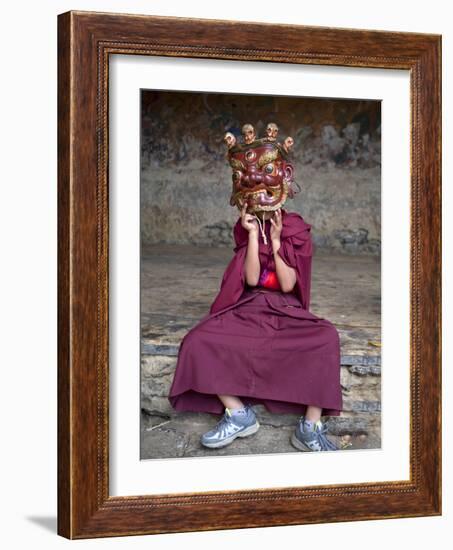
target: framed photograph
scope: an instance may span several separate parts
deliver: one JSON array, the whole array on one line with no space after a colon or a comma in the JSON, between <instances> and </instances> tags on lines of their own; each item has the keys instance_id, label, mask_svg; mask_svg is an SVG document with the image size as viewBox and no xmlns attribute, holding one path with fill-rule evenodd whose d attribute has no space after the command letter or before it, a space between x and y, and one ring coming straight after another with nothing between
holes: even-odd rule
<instances>
[{"instance_id":1,"label":"framed photograph","mask_svg":"<svg viewBox=\"0 0 453 550\"><path fill-rule=\"evenodd\" d=\"M441 515L441 37L437 35L70 11L58 17L58 141L58 534L71 539Z\"/></svg>"}]
</instances>

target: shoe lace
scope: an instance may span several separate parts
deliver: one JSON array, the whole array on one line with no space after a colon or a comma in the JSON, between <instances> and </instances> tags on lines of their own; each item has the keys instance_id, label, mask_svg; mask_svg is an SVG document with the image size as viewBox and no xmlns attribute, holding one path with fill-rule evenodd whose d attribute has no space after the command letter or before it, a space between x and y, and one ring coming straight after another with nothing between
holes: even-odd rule
<instances>
[{"instance_id":1,"label":"shoe lace","mask_svg":"<svg viewBox=\"0 0 453 550\"><path fill-rule=\"evenodd\" d=\"M224 429L224 427L226 432L228 427L228 426L232 424L231 419L226 410L223 415L213 428L213 431L219 431Z\"/></svg>"},{"instance_id":2,"label":"shoe lace","mask_svg":"<svg viewBox=\"0 0 453 550\"><path fill-rule=\"evenodd\" d=\"M339 450L339 447L332 441L326 437L325 433L326 433L328 428L324 424L321 428L317 428L317 432L318 436L317 438L320 443L322 450Z\"/></svg>"}]
</instances>

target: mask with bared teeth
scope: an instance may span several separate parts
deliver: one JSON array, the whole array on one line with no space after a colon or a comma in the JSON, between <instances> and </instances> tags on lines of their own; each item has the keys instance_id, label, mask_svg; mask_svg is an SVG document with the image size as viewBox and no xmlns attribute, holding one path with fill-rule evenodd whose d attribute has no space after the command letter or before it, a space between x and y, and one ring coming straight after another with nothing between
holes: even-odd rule
<instances>
[{"instance_id":1,"label":"mask with bared teeth","mask_svg":"<svg viewBox=\"0 0 453 550\"><path fill-rule=\"evenodd\" d=\"M294 144L294 140L290 137L286 138L283 143L277 142L278 126L274 123L269 123L266 128L266 135L262 138L257 138L254 127L250 124L245 124L242 128L242 141L233 140L231 132L226 134L224 140L228 148L227 158L232 169L233 186L230 201L230 206L236 206L240 211L245 201L247 205L247 213L255 214L262 219L263 215L268 219L265 213L274 211L283 207L288 197L293 199L296 192L293 186L298 185L294 180L294 168L289 159L290 151Z\"/></svg>"}]
</instances>

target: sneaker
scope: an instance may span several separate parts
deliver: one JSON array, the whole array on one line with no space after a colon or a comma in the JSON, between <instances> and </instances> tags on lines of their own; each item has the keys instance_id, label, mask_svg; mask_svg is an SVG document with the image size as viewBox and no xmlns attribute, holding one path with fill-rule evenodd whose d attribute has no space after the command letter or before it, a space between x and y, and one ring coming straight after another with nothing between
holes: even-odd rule
<instances>
[{"instance_id":1,"label":"sneaker","mask_svg":"<svg viewBox=\"0 0 453 550\"><path fill-rule=\"evenodd\" d=\"M320 420L315 423L305 420L304 416L302 416L292 435L291 440L292 445L298 449L304 451L330 451L339 450L339 447L324 435L328 428Z\"/></svg>"},{"instance_id":2,"label":"sneaker","mask_svg":"<svg viewBox=\"0 0 453 550\"><path fill-rule=\"evenodd\" d=\"M202 435L200 440L203 445L210 448L216 448L225 446L231 443L237 437L245 437L254 434L260 426L258 422L254 411L250 404L246 404L243 408L232 410L226 407L224 414L219 422L210 430Z\"/></svg>"}]
</instances>

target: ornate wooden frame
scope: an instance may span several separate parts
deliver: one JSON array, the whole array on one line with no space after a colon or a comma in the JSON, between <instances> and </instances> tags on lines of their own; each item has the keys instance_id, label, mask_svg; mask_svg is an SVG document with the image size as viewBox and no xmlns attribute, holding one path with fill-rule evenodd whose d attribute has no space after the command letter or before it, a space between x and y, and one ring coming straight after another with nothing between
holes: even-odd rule
<instances>
[{"instance_id":1,"label":"ornate wooden frame","mask_svg":"<svg viewBox=\"0 0 453 550\"><path fill-rule=\"evenodd\" d=\"M67 12L58 17L58 260L58 534L73 539L126 535L180 532L435 515L441 515L441 69L441 37L436 35L241 22L83 12ZM132 54L382 68L410 70L411 92L410 363L410 480L321 486L114 497L109 495L108 445L109 437L108 412L109 363L108 320L108 87L110 54ZM240 513L246 501L248 514Z\"/></svg>"}]
</instances>

